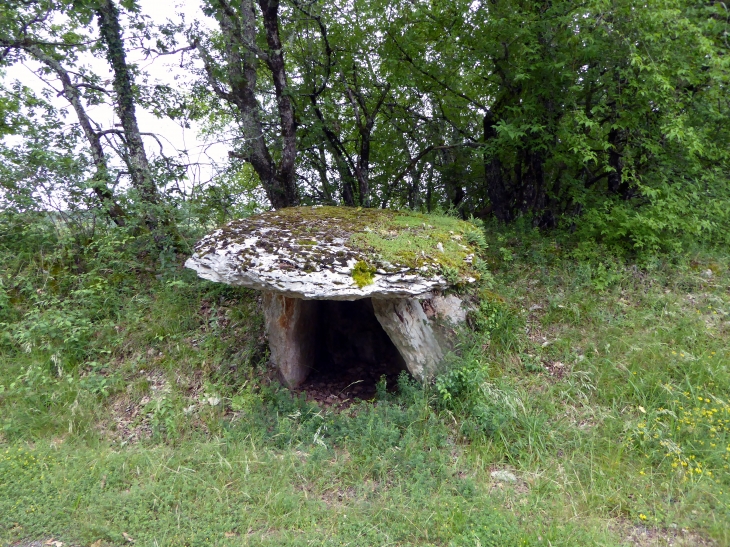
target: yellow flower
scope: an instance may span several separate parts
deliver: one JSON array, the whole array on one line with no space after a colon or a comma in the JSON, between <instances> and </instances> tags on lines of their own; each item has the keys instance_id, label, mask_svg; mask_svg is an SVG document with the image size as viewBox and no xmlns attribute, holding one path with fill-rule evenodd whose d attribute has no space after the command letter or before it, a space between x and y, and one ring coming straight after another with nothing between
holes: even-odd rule
<instances>
[{"instance_id":1,"label":"yellow flower","mask_svg":"<svg viewBox=\"0 0 730 547\"><path fill-rule=\"evenodd\" d=\"M639 516L640 519L643 520L647 520L647 516L642 513L640 513Z\"/></svg>"}]
</instances>

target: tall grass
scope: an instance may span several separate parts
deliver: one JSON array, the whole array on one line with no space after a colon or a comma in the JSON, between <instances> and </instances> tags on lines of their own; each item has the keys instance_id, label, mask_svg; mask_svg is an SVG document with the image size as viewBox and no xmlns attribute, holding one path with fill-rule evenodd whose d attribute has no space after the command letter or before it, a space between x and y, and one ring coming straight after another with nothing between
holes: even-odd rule
<instances>
[{"instance_id":1,"label":"tall grass","mask_svg":"<svg viewBox=\"0 0 730 547\"><path fill-rule=\"evenodd\" d=\"M111 233L98 235L83 248L48 224L4 225L0 246L0 543L51 539L82 545L211 545L525 545L730 544L730 406L730 299L727 255L707 250L672 258L653 257L631 260L549 239L530 231L488 230L483 260L491 274L474 303L459 354L433 386L419 386L403 375L396 394L381 387L376 398L340 411L322 408L280 387L269 370L256 293L199 281L184 270L148 262L133 243Z\"/></svg>"}]
</instances>

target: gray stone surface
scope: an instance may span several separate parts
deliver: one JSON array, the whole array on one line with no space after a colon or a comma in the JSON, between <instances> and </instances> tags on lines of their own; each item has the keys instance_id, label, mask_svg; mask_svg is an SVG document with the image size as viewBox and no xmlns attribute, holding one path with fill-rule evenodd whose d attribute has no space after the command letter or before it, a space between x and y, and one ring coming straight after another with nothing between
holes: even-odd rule
<instances>
[{"instance_id":1,"label":"gray stone surface","mask_svg":"<svg viewBox=\"0 0 730 547\"><path fill-rule=\"evenodd\" d=\"M409 263L418 263L419 267L390 262L352 246L351 237L355 229L346 218L338 218L338 214L353 215L344 208L339 214L335 207L329 215L313 220L291 218L280 211L272 212L233 222L205 236L196 246L194 254L186 261L185 266L194 270L202 278L227 284L277 292L290 297L323 300L354 300L364 298L412 297L448 288L450 284L441 273L440 261L444 253L444 243L436 243L414 233L413 254ZM470 269L474 254L472 248L463 244L461 235L453 234L451 244L456 245L463 256L461 264L464 270L459 282L470 283L475 281ZM358 263L370 264L375 269L371 284L359 286L353 278L353 271ZM303 216L309 210L320 210L316 208L301 208ZM423 249L425 240L431 248ZM368 210L368 215L376 214L373 210ZM364 232L373 231L365 227Z\"/></svg>"},{"instance_id":2,"label":"gray stone surface","mask_svg":"<svg viewBox=\"0 0 730 547\"><path fill-rule=\"evenodd\" d=\"M438 342L441 349L444 354L454 350L458 336L456 331L460 325L465 322L467 315L467 309L464 305L463 301L457 296L452 294L447 295L436 294L428 298L421 300L421 305L428 320L435 337Z\"/></svg>"},{"instance_id":3,"label":"gray stone surface","mask_svg":"<svg viewBox=\"0 0 730 547\"><path fill-rule=\"evenodd\" d=\"M415 378L421 381L425 381L435 376L444 357L444 350L439 342L430 322L424 311L420 301L416 299L373 299L373 306L376 317L402 356L408 369Z\"/></svg>"},{"instance_id":4,"label":"gray stone surface","mask_svg":"<svg viewBox=\"0 0 730 547\"><path fill-rule=\"evenodd\" d=\"M317 302L288 297L281 294L265 291L263 295L263 307L266 328L270 349L271 361L276 365L285 384L291 388L296 388L303 383L314 364L316 352Z\"/></svg>"},{"instance_id":5,"label":"gray stone surface","mask_svg":"<svg viewBox=\"0 0 730 547\"><path fill-rule=\"evenodd\" d=\"M490 474L493 479L497 481L502 482L512 483L517 482L517 478L515 474L509 471L505 470L493 470Z\"/></svg>"},{"instance_id":6,"label":"gray stone surface","mask_svg":"<svg viewBox=\"0 0 730 547\"><path fill-rule=\"evenodd\" d=\"M352 244L352 234L372 232L370 225L375 226L381 237L392 238L398 236L398 231L383 228L381 220L401 213L366 210L301 208L297 210L275 211L231 223L203 238L185 264L204 279L263 290L263 306L272 362L277 366L285 383L292 388L300 386L326 350L329 361L346 363L355 360L379 362L403 361L415 378L424 382L437 374L446 354L455 348L457 326L465 321L467 312L458 296L441 294L450 284L440 273L439 258L445 251L444 243L429 238L434 226L400 227L413 237L414 259L402 261L416 266L409 267L385 261L380 255L368 254ZM461 243L468 226L445 233L447 246L465 267L458 282L469 283L475 281L469 268L474 250ZM364 264L372 275L371 283L360 287L355 281ZM344 302L322 302L363 300L363 306L337 307ZM385 333L373 330L363 318L366 311L372 323L381 325Z\"/></svg>"},{"instance_id":7,"label":"gray stone surface","mask_svg":"<svg viewBox=\"0 0 730 547\"><path fill-rule=\"evenodd\" d=\"M236 258L240 252L246 249L256 248L258 237L251 237L240 244L231 242L224 248L213 248L204 253L196 253L186 261L185 266L196 271L199 277L213 281L256 289L273 291L297 298L323 300L353 300L370 297L400 297L421 295L435 289L445 289L449 285L442 275L422 275L417 271L405 268L395 272L378 271L374 274L372 284L360 287L353 281L352 272L360 258L345 258L343 263L333 262L327 266L313 265L309 272L296 267L289 267L290 262L295 263L295 258L284 246L271 253L262 250L244 269ZM339 253L351 253L344 243L336 241L312 246L312 254L324 252L335 257Z\"/></svg>"}]
</instances>

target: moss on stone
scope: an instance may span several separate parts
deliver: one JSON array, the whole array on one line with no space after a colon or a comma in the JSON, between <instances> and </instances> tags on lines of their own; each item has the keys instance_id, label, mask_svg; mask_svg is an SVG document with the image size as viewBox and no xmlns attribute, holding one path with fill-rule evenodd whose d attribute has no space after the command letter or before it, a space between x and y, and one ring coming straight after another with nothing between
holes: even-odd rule
<instances>
[{"instance_id":1,"label":"moss on stone","mask_svg":"<svg viewBox=\"0 0 730 547\"><path fill-rule=\"evenodd\" d=\"M478 251L479 243L484 239L478 228L467 222L449 216L390 210L346 207L317 206L280 209L229 223L212 238L201 241L196 251L201 254L225 247L227 243L242 243L245 239L256 236L258 240L255 246L242 252L248 255L256 254L256 248L268 251L283 247L309 264L313 262L326 266L334 261L343 265L354 260L381 274L416 269L420 275L427 276L450 272L450 281L462 277L479 277L469 259ZM340 243L348 250L335 253L326 247L334 242ZM359 285L369 278L362 269ZM239 256L243 263L251 256Z\"/></svg>"},{"instance_id":2,"label":"moss on stone","mask_svg":"<svg viewBox=\"0 0 730 547\"><path fill-rule=\"evenodd\" d=\"M374 276L377 270L362 260L357 262L352 271L352 278L359 288L361 288L373 284Z\"/></svg>"}]
</instances>

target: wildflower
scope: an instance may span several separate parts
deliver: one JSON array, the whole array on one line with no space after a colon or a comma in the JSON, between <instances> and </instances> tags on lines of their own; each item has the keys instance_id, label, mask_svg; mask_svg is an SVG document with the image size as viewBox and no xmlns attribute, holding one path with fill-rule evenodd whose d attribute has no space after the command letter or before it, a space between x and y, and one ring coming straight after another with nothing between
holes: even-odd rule
<instances>
[{"instance_id":1,"label":"wildflower","mask_svg":"<svg viewBox=\"0 0 730 547\"><path fill-rule=\"evenodd\" d=\"M640 513L639 516L640 519L645 521L646 519L647 521L647 516L642 513Z\"/></svg>"}]
</instances>

